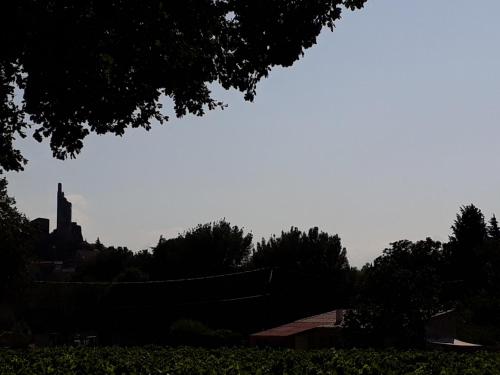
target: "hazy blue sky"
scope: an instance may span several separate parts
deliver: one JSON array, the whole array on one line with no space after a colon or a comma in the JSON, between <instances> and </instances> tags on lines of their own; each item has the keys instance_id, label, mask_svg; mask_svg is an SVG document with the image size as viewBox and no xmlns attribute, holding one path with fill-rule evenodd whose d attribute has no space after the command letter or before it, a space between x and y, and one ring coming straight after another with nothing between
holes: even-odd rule
<instances>
[{"instance_id":1,"label":"hazy blue sky","mask_svg":"<svg viewBox=\"0 0 500 375\"><path fill-rule=\"evenodd\" d=\"M315 47L306 51L306 56L291 68L274 70L268 79L260 83L255 103L245 102L239 93L215 90L216 95L230 105L226 110L212 112L202 118L190 117L174 119L165 126L155 126L152 131L130 131L122 138L111 136L90 136L79 159L62 162L51 158L48 143L38 144L32 138L19 143L30 162L23 173L8 173L10 192L17 199L18 207L31 218L49 217L54 225L57 182L61 182L74 207L74 217L83 227L84 237L93 242L97 236L107 245L126 245L135 251L155 244L161 234L172 236L195 225L223 218L252 232L257 240L293 226L303 229L315 226L330 233L338 233L347 249L351 263L358 266L374 259L389 242L401 239L417 240L429 237L446 241L453 218L462 204L475 203L488 218L494 211L500 216L500 125L500 48L499 0L369 0L365 9L344 15L333 34L325 29Z\"/></svg>"}]
</instances>

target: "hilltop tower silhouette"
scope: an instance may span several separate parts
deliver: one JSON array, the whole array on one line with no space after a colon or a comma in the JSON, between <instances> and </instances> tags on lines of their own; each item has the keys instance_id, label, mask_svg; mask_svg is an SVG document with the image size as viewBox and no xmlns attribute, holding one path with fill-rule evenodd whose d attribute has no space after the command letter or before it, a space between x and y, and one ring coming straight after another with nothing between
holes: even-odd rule
<instances>
[{"instance_id":1,"label":"hilltop tower silhouette","mask_svg":"<svg viewBox=\"0 0 500 375\"><path fill-rule=\"evenodd\" d=\"M58 182L57 201L57 226L53 233L59 259L65 259L73 256L75 252L82 243L83 239L81 227L76 222L72 222L72 204L66 198L62 189L62 184Z\"/></svg>"},{"instance_id":2,"label":"hilltop tower silhouette","mask_svg":"<svg viewBox=\"0 0 500 375\"><path fill-rule=\"evenodd\" d=\"M60 232L64 232L71 228L72 221L71 223L72 213L72 204L66 199L63 191L62 190L62 184L58 182L57 203L57 230Z\"/></svg>"}]
</instances>

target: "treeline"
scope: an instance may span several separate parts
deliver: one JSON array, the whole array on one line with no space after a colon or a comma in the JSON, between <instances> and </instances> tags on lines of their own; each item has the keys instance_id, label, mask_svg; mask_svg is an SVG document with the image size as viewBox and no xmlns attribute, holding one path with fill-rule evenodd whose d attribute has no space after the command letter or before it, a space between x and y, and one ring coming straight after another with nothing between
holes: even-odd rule
<instances>
[{"instance_id":1,"label":"treeline","mask_svg":"<svg viewBox=\"0 0 500 375\"><path fill-rule=\"evenodd\" d=\"M252 247L252 236L224 220L199 226L171 239L161 239L151 251L143 251L135 254L128 250L103 247L94 259L82 265L74 277L74 281L133 281L164 280L230 273L261 268L271 268L276 271L272 286L274 301L272 307L273 315L267 324L282 322L334 308L353 308L347 322L355 341L372 345L423 346L425 324L433 314L455 308L458 314L458 335L463 339L490 345L500 344L500 230L496 217L492 216L487 224L480 209L471 204L461 208L452 226L448 242L442 243L428 238L414 242L403 240L392 243L372 262L359 269L350 266L339 236L321 232L316 227L304 232L294 227L268 239L263 239Z\"/></svg>"},{"instance_id":2,"label":"treeline","mask_svg":"<svg viewBox=\"0 0 500 375\"><path fill-rule=\"evenodd\" d=\"M125 248L106 247L98 242L96 255L79 266L71 280L77 282L154 282L166 280L183 280L179 287L182 294L189 295L195 310L197 302L209 300L214 304L219 301L257 297L265 300L266 307L261 300L244 305L253 318L244 320L238 319L230 328L244 332L286 322L317 313L347 306L351 303L358 271L349 265L346 252L338 235L330 235L314 227L305 232L293 227L277 236L262 240L253 247L251 235L238 226L233 226L224 219L216 222L200 225L174 238L168 239L161 238L153 248L135 253ZM199 314L195 317L210 325L218 324L218 314L229 315L229 310L222 308L212 313ZM176 292L166 288L160 293L174 305L185 300ZM257 279L248 273L236 283L232 274L261 269L266 275ZM209 279L202 278L222 274L217 286ZM147 291L152 290L151 284L146 284ZM196 292L190 290L196 282ZM201 308L208 309L204 301ZM225 292L217 294L216 289Z\"/></svg>"},{"instance_id":3,"label":"treeline","mask_svg":"<svg viewBox=\"0 0 500 375\"><path fill-rule=\"evenodd\" d=\"M28 221L15 207L13 199L8 197L5 180L0 180L0 289L3 306L32 306L16 314L39 327L62 324L70 331L78 321L79 329L99 326L106 333L111 329L141 332L155 332L156 338L164 336L163 328L182 318L198 320L213 328L229 328L243 334L335 308L351 308L347 321L347 332L354 341L366 345L423 346L425 324L433 314L453 308L458 312L460 339L497 346L500 342L500 229L494 215L487 223L481 211L473 205L463 206L452 225L449 240L444 244L429 238L414 242L403 240L394 242L372 262L359 269L350 266L339 236L326 233L315 227L305 231L293 227L254 245L252 235L225 220L199 225L171 239L161 238L153 248L134 253L127 248L105 246L99 241L92 245L91 256L78 264L68 283L57 284L32 284L29 269L33 259L30 249L31 230ZM151 342L153 333L148 333L140 342ZM22 295L28 296L28 303L19 301ZM6 320L0 315L0 325L6 326ZM51 307L61 309L56 315Z\"/></svg>"},{"instance_id":4,"label":"treeline","mask_svg":"<svg viewBox=\"0 0 500 375\"><path fill-rule=\"evenodd\" d=\"M353 334L362 336L358 341L371 345L379 344L406 346L418 346L423 344L425 323L433 314L455 308L458 314L457 335L461 339L486 345L498 345L500 341L500 231L496 217L492 216L487 225L481 211L473 205L468 205L461 208L451 228L452 232L447 243L440 243L429 238L415 242L404 240L395 242L370 264L368 264L359 271L359 279L354 307L348 322Z\"/></svg>"},{"instance_id":5,"label":"treeline","mask_svg":"<svg viewBox=\"0 0 500 375\"><path fill-rule=\"evenodd\" d=\"M135 253L124 247L106 247L97 240L95 246L97 250L95 256L80 265L72 279L74 281L130 281L169 280L232 273L259 268L279 268L299 274L306 274L319 278L326 277L335 278L340 282L351 270L347 257L346 249L342 245L339 236L319 231L317 227L302 231L295 227L283 232L278 236L273 236L267 240L263 239L253 247L252 234L244 232L242 228L232 225L224 219L216 222L200 225L173 238L168 239L160 238L157 245L152 248Z\"/></svg>"}]
</instances>

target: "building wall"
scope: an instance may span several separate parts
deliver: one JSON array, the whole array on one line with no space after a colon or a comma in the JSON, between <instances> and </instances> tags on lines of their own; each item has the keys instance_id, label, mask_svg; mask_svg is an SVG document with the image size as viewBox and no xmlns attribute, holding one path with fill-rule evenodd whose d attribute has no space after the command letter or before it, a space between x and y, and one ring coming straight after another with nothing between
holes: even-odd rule
<instances>
[{"instance_id":1,"label":"building wall","mask_svg":"<svg viewBox=\"0 0 500 375\"><path fill-rule=\"evenodd\" d=\"M344 342L342 334L342 327L319 327L299 334L295 335L295 349L301 350L306 349L313 349L330 348L335 347L339 348L344 346Z\"/></svg>"},{"instance_id":2,"label":"building wall","mask_svg":"<svg viewBox=\"0 0 500 375\"><path fill-rule=\"evenodd\" d=\"M454 311L449 311L433 316L426 325L425 330L427 340L444 341L452 341L456 336L456 321Z\"/></svg>"}]
</instances>

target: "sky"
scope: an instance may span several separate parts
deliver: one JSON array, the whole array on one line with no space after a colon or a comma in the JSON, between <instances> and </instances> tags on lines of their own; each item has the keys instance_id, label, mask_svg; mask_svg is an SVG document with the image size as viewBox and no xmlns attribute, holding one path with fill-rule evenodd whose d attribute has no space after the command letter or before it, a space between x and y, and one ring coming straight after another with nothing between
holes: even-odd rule
<instances>
[{"instance_id":1,"label":"sky","mask_svg":"<svg viewBox=\"0 0 500 375\"><path fill-rule=\"evenodd\" d=\"M154 125L151 131L129 130L124 137L92 135L87 138L82 153L74 160L61 161L52 158L47 141L41 144L30 138L17 143L29 161L24 172L7 174L10 194L16 198L18 208L30 218L47 217L55 224L57 182L61 182L67 197L73 204L73 217L83 228L83 236L91 243L98 237L105 244L139 250L154 246L160 236L171 237L202 223L224 219L254 234L254 242L295 226L303 230L316 226L341 238L351 264L358 267L373 260L392 242L402 239L417 240L428 237L447 242L451 226L460 206L472 203L481 208L487 219L494 213L500 214L500 128L498 124L500 117L500 26L498 19L500 4L499 0L369 0L365 8L355 12L345 12L333 33L325 28L315 45L291 68L276 68L259 85L254 103L245 102L241 93L213 88L214 96L228 104L228 109L209 112L202 118L191 116L172 120L165 125Z\"/></svg>"}]
</instances>

